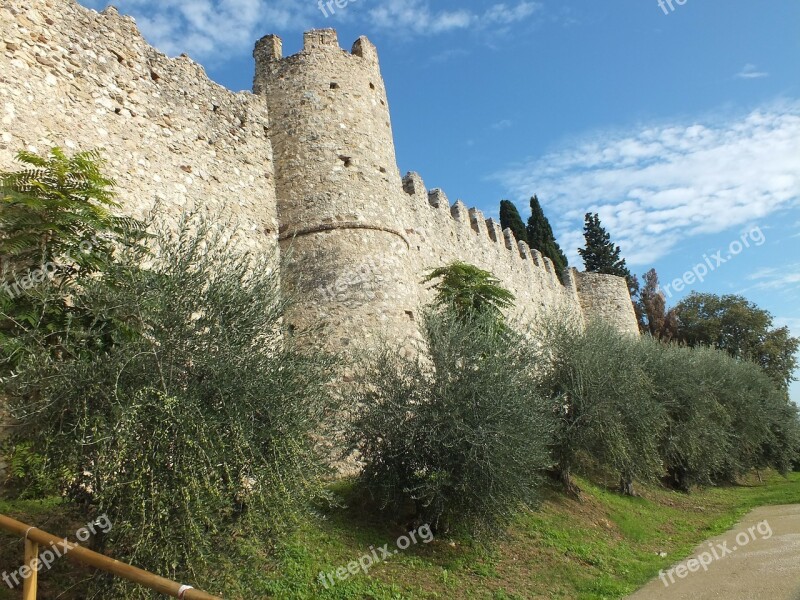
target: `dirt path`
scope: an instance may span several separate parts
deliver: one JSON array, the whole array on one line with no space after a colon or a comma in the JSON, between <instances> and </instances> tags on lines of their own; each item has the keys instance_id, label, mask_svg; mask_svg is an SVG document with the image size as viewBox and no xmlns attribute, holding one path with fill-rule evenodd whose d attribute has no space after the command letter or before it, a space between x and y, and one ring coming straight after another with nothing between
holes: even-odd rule
<instances>
[{"instance_id":1,"label":"dirt path","mask_svg":"<svg viewBox=\"0 0 800 600\"><path fill-rule=\"evenodd\" d=\"M690 557L666 570L656 579L627 600L710 600L714 599L759 600L800 600L800 505L759 508L750 513L731 530L698 546Z\"/></svg>"}]
</instances>

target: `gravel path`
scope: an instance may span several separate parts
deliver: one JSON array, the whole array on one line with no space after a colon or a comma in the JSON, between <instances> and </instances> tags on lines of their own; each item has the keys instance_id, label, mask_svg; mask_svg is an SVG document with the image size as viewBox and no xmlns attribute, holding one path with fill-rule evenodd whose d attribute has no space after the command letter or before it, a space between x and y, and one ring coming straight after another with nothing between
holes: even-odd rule
<instances>
[{"instance_id":1,"label":"gravel path","mask_svg":"<svg viewBox=\"0 0 800 600\"><path fill-rule=\"evenodd\" d=\"M710 600L714 599L739 600L800 600L800 505L759 508L750 513L731 530L698 546L690 557L664 571L659 577L631 596L627 600Z\"/></svg>"}]
</instances>

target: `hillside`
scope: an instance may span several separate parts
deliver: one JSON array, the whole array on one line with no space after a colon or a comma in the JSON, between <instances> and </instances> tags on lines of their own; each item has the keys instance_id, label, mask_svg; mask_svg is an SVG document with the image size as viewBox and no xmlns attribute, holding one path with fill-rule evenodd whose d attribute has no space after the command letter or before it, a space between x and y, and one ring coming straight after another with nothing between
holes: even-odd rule
<instances>
[{"instance_id":1,"label":"hillside","mask_svg":"<svg viewBox=\"0 0 800 600\"><path fill-rule=\"evenodd\" d=\"M349 502L350 506L325 510L319 519L308 520L277 553L275 558L266 558L262 548L242 548L245 554L252 553L252 561L221 565L217 590L226 598L242 598L235 591L241 580L258 581L264 597L343 599L469 598L518 599L546 598L590 600L623 598L671 564L687 556L700 541L730 528L744 513L757 505L800 503L800 473L785 479L772 473L761 484L755 477L738 486L710 489L688 495L645 487L640 498L625 498L581 478L584 502L575 501L548 487L541 509L521 515L492 551L459 539L436 539L429 544L416 544L385 562L325 589L318 579L319 572L331 572L387 543L392 544L404 531L387 529L364 517L364 508ZM37 524L57 535L74 528L55 501L0 503L0 512ZM40 578L40 597L46 600L81 582L87 573L62 562ZM4 536L0 545L0 564L7 565L21 561L21 543ZM69 600L81 598L80 585L58 597ZM349 486L340 484L337 492L348 505ZM20 597L0 587L0 600Z\"/></svg>"}]
</instances>

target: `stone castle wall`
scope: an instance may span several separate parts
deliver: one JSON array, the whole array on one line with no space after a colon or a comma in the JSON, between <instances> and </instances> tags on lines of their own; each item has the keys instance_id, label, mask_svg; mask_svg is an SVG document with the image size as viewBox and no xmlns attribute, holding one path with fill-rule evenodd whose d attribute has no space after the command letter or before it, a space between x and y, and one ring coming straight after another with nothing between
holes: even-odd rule
<instances>
[{"instance_id":1,"label":"stone castle wall","mask_svg":"<svg viewBox=\"0 0 800 600\"><path fill-rule=\"evenodd\" d=\"M579 274L570 269L563 286L550 259L533 250L476 209L468 209L460 200L451 205L442 190L428 191L418 173L408 173L401 181L397 167L388 104L375 47L365 38L359 38L349 53L340 47L334 30L317 30L306 33L302 51L284 58L281 41L277 36L268 35L256 44L254 91L266 97L273 119L271 134L278 173L277 188L282 250L292 252L287 287L298 290L297 322L322 322L329 326L325 336L336 348L382 334L400 340L416 337L418 309L432 299L431 287L420 284L428 270L460 259L491 272L517 297L513 316L529 322L548 311L570 314L580 322L598 317L611 321L623 331L639 331L624 280L598 274L579 288Z\"/></svg>"},{"instance_id":2,"label":"stone castle wall","mask_svg":"<svg viewBox=\"0 0 800 600\"><path fill-rule=\"evenodd\" d=\"M260 97L245 93L235 94L209 80L201 66L185 57L170 59L147 44L139 33L133 20L110 8L100 14L82 7L71 0L4 0L0 5L0 170L18 169L13 157L22 148L44 154L55 144L69 151L100 148L108 162L108 173L117 181L117 195L127 213L140 217L158 203L163 216L174 217L185 209L202 206L241 228L243 244L269 248L276 246L278 229L271 144L267 136L268 120L266 102Z\"/></svg>"},{"instance_id":3,"label":"stone castle wall","mask_svg":"<svg viewBox=\"0 0 800 600\"><path fill-rule=\"evenodd\" d=\"M186 57L170 59L144 43L132 20L109 8L100 14L77 5L73 0L5 0L0 9L0 170L15 169L14 154L22 148L45 153L53 144L72 149L104 148L124 211L139 217L156 202L167 219L190 207L203 207L238 226L242 243L261 248L279 248L285 260L283 287L295 295L296 305L289 321L296 327L322 323L325 329L319 338L332 348L365 347L382 335L399 341L417 338L419 310L433 295L420 281L428 270L459 259L490 271L517 296L515 315L527 321L546 310L563 308L580 320L604 317L626 332L638 329L624 281L614 277L580 275L571 270L562 286L550 260L515 240L512 233L459 201L451 205L441 190L428 191L416 173L401 179L396 162L388 102L375 47L365 38L358 39L350 52L342 51L332 30L307 32L302 52L283 58L280 39L269 35L256 44L255 94L233 93L209 81L201 67Z\"/></svg>"},{"instance_id":4,"label":"stone castle wall","mask_svg":"<svg viewBox=\"0 0 800 600\"><path fill-rule=\"evenodd\" d=\"M605 321L620 330L638 334L637 320L626 281L622 278L591 273L576 273L576 280L577 289L582 311L587 322L595 320Z\"/></svg>"},{"instance_id":5,"label":"stone castle wall","mask_svg":"<svg viewBox=\"0 0 800 600\"><path fill-rule=\"evenodd\" d=\"M516 300L513 316L524 321L529 321L551 308L574 313L575 318L582 319L571 271L567 278L567 285L562 285L549 258L543 257L539 251L530 249L524 241L517 241L509 229L504 230L492 219L486 219L480 210L467 208L460 200L451 205L443 191L436 188L428 193L420 176L410 172L403 181L407 197L409 221L417 225L408 231L411 247L413 270L417 282L431 269L457 260L470 263L493 273L505 287L514 293ZM432 300L431 289L422 291L423 302Z\"/></svg>"}]
</instances>

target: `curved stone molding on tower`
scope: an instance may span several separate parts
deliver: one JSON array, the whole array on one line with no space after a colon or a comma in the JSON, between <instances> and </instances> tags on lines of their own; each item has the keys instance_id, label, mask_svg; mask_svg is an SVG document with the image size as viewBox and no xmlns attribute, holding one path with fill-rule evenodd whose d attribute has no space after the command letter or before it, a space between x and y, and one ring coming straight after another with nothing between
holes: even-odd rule
<instances>
[{"instance_id":1,"label":"curved stone molding on tower","mask_svg":"<svg viewBox=\"0 0 800 600\"><path fill-rule=\"evenodd\" d=\"M283 57L281 39L271 34L256 43L254 92L265 96L271 111L271 138L274 150L281 247L286 254L285 289L295 293L294 326L326 324L327 344L340 348L348 346L353 335L359 337L359 344L382 333L395 338L413 336L417 330L412 318L417 305L417 282L413 281L406 261L409 244L405 231L402 198L402 185L396 162L387 97L375 47L364 37L357 39L350 54L340 48L334 29L306 31L303 49L293 56Z\"/></svg>"}]
</instances>

